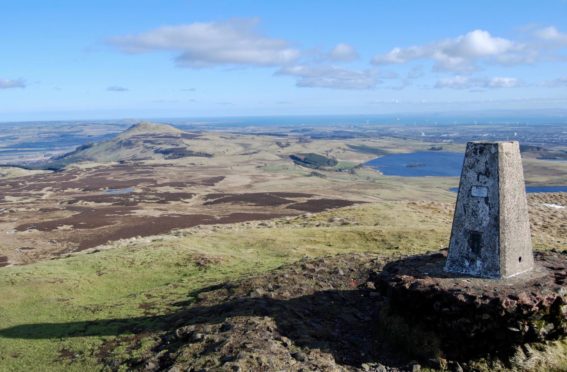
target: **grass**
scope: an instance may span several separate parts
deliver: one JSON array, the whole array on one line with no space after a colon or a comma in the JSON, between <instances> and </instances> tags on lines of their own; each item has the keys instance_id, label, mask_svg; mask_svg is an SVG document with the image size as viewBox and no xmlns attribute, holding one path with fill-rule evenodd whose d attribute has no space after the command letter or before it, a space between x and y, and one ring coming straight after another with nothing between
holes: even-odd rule
<instances>
[{"instance_id":1,"label":"grass","mask_svg":"<svg viewBox=\"0 0 567 372\"><path fill-rule=\"evenodd\" d=\"M122 241L99 251L84 252L62 259L0 269L0 370L12 371L37 370L39 365L43 371L75 371L104 369L99 360L103 344L115 361L124 362L151 348L159 332L170 326L162 316L180 311L180 304L190 304L201 288L225 281L231 281L265 272L308 255L312 257L351 252L371 252L393 256L418 253L445 247L449 238L451 213L446 204L399 202L384 202L356 206L317 214L262 222L253 222L222 226L207 226L177 231L167 235Z\"/></svg>"},{"instance_id":2,"label":"grass","mask_svg":"<svg viewBox=\"0 0 567 372\"><path fill-rule=\"evenodd\" d=\"M334 168L336 170L349 170L357 167L359 164L354 162L344 161L339 161Z\"/></svg>"},{"instance_id":3,"label":"grass","mask_svg":"<svg viewBox=\"0 0 567 372\"><path fill-rule=\"evenodd\" d=\"M381 156L389 154L390 153L386 150L376 147L365 145L353 145L347 144L348 147L353 150L356 151L364 153L373 154L371 155Z\"/></svg>"},{"instance_id":4,"label":"grass","mask_svg":"<svg viewBox=\"0 0 567 372\"><path fill-rule=\"evenodd\" d=\"M333 167L337 165L337 160L332 158L327 157L319 154L313 153L303 153L301 154L296 154L290 155L291 160L298 165L310 168L317 169L328 167Z\"/></svg>"},{"instance_id":5,"label":"grass","mask_svg":"<svg viewBox=\"0 0 567 372\"><path fill-rule=\"evenodd\" d=\"M138 244L90 255L79 255L71 258L4 270L0 275L2 295L0 302L0 329L26 324L47 323L63 323L144 317L145 313L144 305L150 306L153 314L162 314L172 311L170 303L187 299L187 293L213 283L272 268L276 264L274 259L256 259L245 252L239 252L241 259L230 259L229 255L224 255L222 264L212 270L201 270L193 261L196 249L191 246L172 241L165 243ZM11 370L24 370L42 365L48 370L79 370L96 366L97 362L93 352L107 336L116 332L111 323L107 326L111 329L89 330L89 334L98 333L104 336L74 337L53 337L48 333L41 335L42 326L37 326L30 339L30 332L34 327L25 327L20 333L10 334L16 338L0 338L0 360L2 367ZM68 366L57 359L63 349L71 350L80 356L76 362ZM70 335L83 331L71 327L61 332ZM134 325L143 328L150 325L143 320ZM250 265L245 264L247 259L251 260ZM215 254L222 254L220 248Z\"/></svg>"},{"instance_id":6,"label":"grass","mask_svg":"<svg viewBox=\"0 0 567 372\"><path fill-rule=\"evenodd\" d=\"M6 179L25 176L31 175L38 174L46 173L46 171L36 170L30 170L17 167L4 166L0 166L0 179Z\"/></svg>"},{"instance_id":7,"label":"grass","mask_svg":"<svg viewBox=\"0 0 567 372\"><path fill-rule=\"evenodd\" d=\"M534 159L523 159L523 164L526 182L530 185L546 186L547 185L563 185L567 184L567 162L561 161L540 160Z\"/></svg>"},{"instance_id":8,"label":"grass","mask_svg":"<svg viewBox=\"0 0 567 372\"><path fill-rule=\"evenodd\" d=\"M171 235L136 240L115 244L113 248L90 254L82 253L63 259L42 262L26 266L8 267L0 271L0 370L34 370L41 366L44 371L101 369L96 352L105 341L132 335L135 328L146 330L146 335L135 348L117 347L112 351L115 358L124 361L151 346L156 333L166 325L159 324L159 316L177 311L174 303L192 301L191 294L209 285L267 271L305 256L316 256L358 251L369 251L395 255L439 248L447 240L448 230L446 224L415 212L409 204L384 203L349 208L291 220L284 219L262 224L253 223L213 228L201 228L182 231ZM206 267L199 263L204 256L211 264ZM329 222L340 217L351 222ZM418 221L424 222L419 229L414 228Z\"/></svg>"}]
</instances>

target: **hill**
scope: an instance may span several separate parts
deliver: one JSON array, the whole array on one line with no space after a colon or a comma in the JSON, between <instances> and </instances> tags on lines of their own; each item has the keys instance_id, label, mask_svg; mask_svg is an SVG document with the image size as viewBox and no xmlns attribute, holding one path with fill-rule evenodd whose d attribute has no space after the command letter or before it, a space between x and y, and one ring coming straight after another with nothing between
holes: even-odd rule
<instances>
[{"instance_id":1,"label":"hill","mask_svg":"<svg viewBox=\"0 0 567 372\"><path fill-rule=\"evenodd\" d=\"M83 371L88 370L271 370L396 371L418 370L416 362L431 370L459 370L460 366L439 356L427 333L409 327L396 317L382 318L379 312L385 300L367 282L369 270L376 270L401 255L422 253L444 247L449 237L452 205L426 202L389 202L359 205L320 213L264 221L246 222L229 225L198 226L164 235L125 240L70 255L66 258L21 266L6 267L0 270L0 283L5 283L0 300L0 361L4 370L29 370L28 366L42 365L45 370ZM561 340L547 344L537 344L529 349L521 349L509 360L500 360L493 356L459 363L466 370L565 370L567 341ZM534 240L538 249L549 249L549 245L539 243L545 236L546 229L537 225L534 229ZM542 225L560 225L559 218L542 221Z\"/></svg>"},{"instance_id":2,"label":"hill","mask_svg":"<svg viewBox=\"0 0 567 372\"><path fill-rule=\"evenodd\" d=\"M168 159L174 159L191 156L210 157L210 154L191 150L186 141L199 135L185 132L169 125L146 122L142 122L132 126L112 139L104 142L86 144L78 147L73 151L53 158L48 161L45 168L54 169L60 169L70 164L87 161L100 163L134 161Z\"/></svg>"},{"instance_id":3,"label":"hill","mask_svg":"<svg viewBox=\"0 0 567 372\"><path fill-rule=\"evenodd\" d=\"M527 157L543 160L567 160L567 151L559 149L550 149L539 146L531 145L524 145L523 143L520 147L520 151L522 152L522 156Z\"/></svg>"},{"instance_id":4,"label":"hill","mask_svg":"<svg viewBox=\"0 0 567 372\"><path fill-rule=\"evenodd\" d=\"M290 155L290 159L296 164L301 166L315 169L319 169L327 167L335 167L338 163L336 159L329 158L322 155L317 154L313 153L308 153L306 154L294 154Z\"/></svg>"}]
</instances>

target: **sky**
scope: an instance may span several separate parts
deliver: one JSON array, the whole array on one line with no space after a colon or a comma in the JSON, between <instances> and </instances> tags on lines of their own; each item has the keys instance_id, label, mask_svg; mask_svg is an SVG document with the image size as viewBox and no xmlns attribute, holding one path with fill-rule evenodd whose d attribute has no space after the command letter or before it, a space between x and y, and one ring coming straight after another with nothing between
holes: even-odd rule
<instances>
[{"instance_id":1,"label":"sky","mask_svg":"<svg viewBox=\"0 0 567 372\"><path fill-rule=\"evenodd\" d=\"M140 0L53 1L9 0L0 2L0 121L239 116L266 115L337 115L447 112L505 110L564 110L567 106L567 0L547 1L434 1L382 0L335 1L331 0L240 1Z\"/></svg>"}]
</instances>

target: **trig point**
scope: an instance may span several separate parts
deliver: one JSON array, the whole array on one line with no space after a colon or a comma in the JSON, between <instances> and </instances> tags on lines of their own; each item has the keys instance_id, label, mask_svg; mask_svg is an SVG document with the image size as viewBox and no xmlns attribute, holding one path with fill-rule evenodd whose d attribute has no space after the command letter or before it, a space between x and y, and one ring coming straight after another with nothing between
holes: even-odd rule
<instances>
[{"instance_id":1,"label":"trig point","mask_svg":"<svg viewBox=\"0 0 567 372\"><path fill-rule=\"evenodd\" d=\"M389 313L403 317L410 326L416 325L433 333L438 340L441 353L451 358L462 359L476 358L481 354L492 353L497 350L512 354L517 346L532 342L557 339L567 336L567 294L567 253L551 252L532 252L526 195L519 146L517 142L472 143L467 143L453 223L449 250L408 257L389 263L371 275L371 280L380 293L389 300Z\"/></svg>"},{"instance_id":2,"label":"trig point","mask_svg":"<svg viewBox=\"0 0 567 372\"><path fill-rule=\"evenodd\" d=\"M511 142L469 142L467 146L460 181L456 207L454 216L448 256L445 266L445 271L455 273L487 278L508 278L533 269L534 262L522 165L518 141Z\"/></svg>"}]
</instances>

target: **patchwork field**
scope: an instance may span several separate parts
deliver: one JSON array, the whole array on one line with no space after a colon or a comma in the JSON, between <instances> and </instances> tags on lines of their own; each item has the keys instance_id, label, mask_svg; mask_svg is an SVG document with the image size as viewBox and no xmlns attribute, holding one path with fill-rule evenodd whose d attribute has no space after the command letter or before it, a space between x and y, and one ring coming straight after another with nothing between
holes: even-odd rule
<instances>
[{"instance_id":1,"label":"patchwork field","mask_svg":"<svg viewBox=\"0 0 567 372\"><path fill-rule=\"evenodd\" d=\"M0 265L25 264L82 250L115 240L166 233L174 229L206 224L230 223L318 212L359 203L386 200L420 200L452 202L455 195L447 190L458 185L457 177L387 177L374 170L359 166L377 155L435 148L432 143L388 138L364 139L313 139L301 136L280 136L222 133L188 133L169 126L144 123L133 127L111 140L81 147L67 155L58 157L49 167L66 165L65 169L57 172L33 171L27 176L12 171L0 180L0 229L3 233L3 242L0 246ZM526 176L531 185L566 184L566 162L538 160L526 157ZM444 145L445 150L462 151L463 145Z\"/></svg>"},{"instance_id":2,"label":"patchwork field","mask_svg":"<svg viewBox=\"0 0 567 372\"><path fill-rule=\"evenodd\" d=\"M380 350L380 359L355 354L352 341L370 336L369 329L357 327L359 314L376 302L362 287L368 266L377 267L396 257L446 248L456 195L448 190L459 183L456 177L389 177L359 165L381 154L431 149L433 143L387 138L365 139L310 139L299 136L279 137L243 134L219 133L182 134L172 131L155 137L155 127L147 126L119 138L143 152L105 142L101 153L96 145L72 153L81 162L66 164L65 170L54 172L17 170L0 179L0 315L0 370L32 370L40 364L43 370L98 370L231 368L237 362L250 368L357 370L371 359L393 366L410 368L414 351L394 352L388 340L371 350ZM567 249L567 198L565 193L529 194L530 218L535 249ZM565 162L526 158L526 178L531 184L554 185L565 181ZM563 341L542 349L551 354L545 367L566 368ZM480 370L505 365L489 359L477 361ZM254 299L273 292L274 301L267 303ZM326 332L335 325L343 340ZM462 145L447 145L446 149L462 152ZM282 319L283 311L293 313L287 324ZM347 309L336 304L341 301L350 304ZM209 316L201 309L217 309ZM373 346L355 343L358 349ZM529 359L536 369L543 365ZM330 309L326 316L319 309Z\"/></svg>"}]
</instances>

